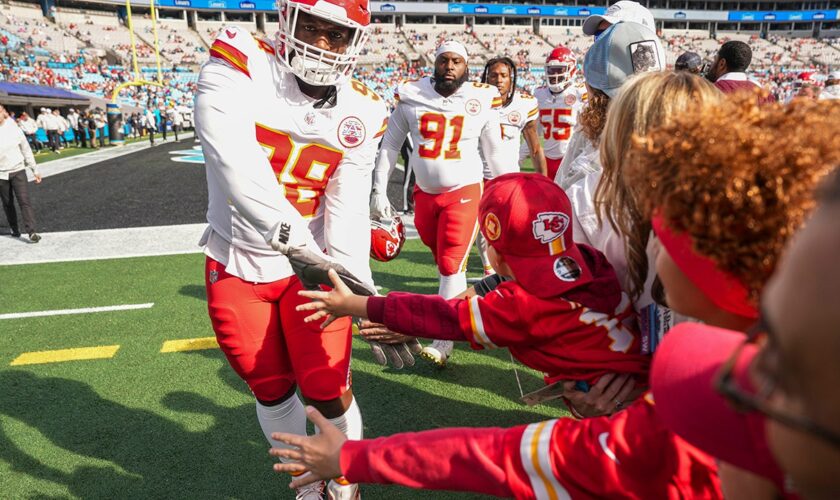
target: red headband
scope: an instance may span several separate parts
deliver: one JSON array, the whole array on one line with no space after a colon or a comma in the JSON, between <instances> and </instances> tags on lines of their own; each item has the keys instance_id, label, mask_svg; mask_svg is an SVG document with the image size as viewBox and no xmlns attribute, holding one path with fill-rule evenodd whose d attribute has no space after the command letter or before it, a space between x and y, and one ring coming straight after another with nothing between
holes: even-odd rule
<instances>
[{"instance_id":1,"label":"red headband","mask_svg":"<svg viewBox=\"0 0 840 500\"><path fill-rule=\"evenodd\" d=\"M661 214L657 213L652 220L652 226L658 238L672 259L693 284L699 288L716 306L726 311L740 316L754 319L758 317L757 307L750 301L747 290L742 283L729 274L719 269L712 259L701 255L693 250L691 237L686 233L677 233L669 227Z\"/></svg>"}]
</instances>

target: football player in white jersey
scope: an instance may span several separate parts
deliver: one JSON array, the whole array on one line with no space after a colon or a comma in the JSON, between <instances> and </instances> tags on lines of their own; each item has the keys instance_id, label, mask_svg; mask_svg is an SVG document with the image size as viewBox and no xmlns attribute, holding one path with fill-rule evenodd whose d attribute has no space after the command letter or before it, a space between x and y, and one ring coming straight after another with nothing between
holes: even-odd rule
<instances>
[{"instance_id":1,"label":"football player in white jersey","mask_svg":"<svg viewBox=\"0 0 840 500\"><path fill-rule=\"evenodd\" d=\"M538 127L544 141L543 147L549 178L553 179L568 148L578 114L586 100L586 91L584 86L576 84L574 80L577 69L577 60L572 51L566 47L558 46L547 57L545 68L546 85L537 88L534 93L539 105Z\"/></svg>"},{"instance_id":2,"label":"football player in white jersey","mask_svg":"<svg viewBox=\"0 0 840 500\"><path fill-rule=\"evenodd\" d=\"M255 396L258 421L271 446L280 445L270 437L275 431L306 435L305 409L296 391L310 404L322 410L350 438L362 437L362 419L350 386L351 319L339 319L324 329L314 323L304 323L305 314L294 311L297 305L309 301L296 293L303 288L285 256L276 251L286 245L304 245L320 253L321 249L364 281L372 285L369 257L370 239L357 237L370 231L368 201L377 146L387 123L387 105L377 94L350 77L364 43L370 19L367 0L279 0L280 30L272 44L235 27L223 29L211 48L209 61L201 68L196 103L196 126L206 159L209 196L208 227L202 240L207 258L205 274L209 314L219 344L234 370L244 379ZM329 498L356 498L359 488L340 481L299 489L298 498L321 499L326 485Z\"/></svg>"},{"instance_id":3,"label":"football player in white jersey","mask_svg":"<svg viewBox=\"0 0 840 500\"><path fill-rule=\"evenodd\" d=\"M516 88L517 72L515 64L509 57L498 57L489 60L485 65L481 81L496 87L503 99L503 105L499 111L502 137L501 163L505 173L519 172L519 164L520 146L532 159L532 164L537 172L546 175L546 165L541 141L539 140L536 121L538 116L538 103L534 97ZM480 233L477 238L477 242L485 276L495 274L487 256L487 243ZM486 188L493 178L492 173L485 163L484 175ZM522 140L523 136L525 141L523 146Z\"/></svg>"},{"instance_id":4,"label":"football player in white jersey","mask_svg":"<svg viewBox=\"0 0 840 500\"><path fill-rule=\"evenodd\" d=\"M500 161L501 133L498 111L504 103L496 88L484 83L468 82L467 52L463 45L454 41L445 41L437 49L433 76L399 84L396 93L398 103L390 118L376 166L370 212L373 217L387 218L392 208L386 192L387 183L404 140L409 133L414 147L410 161L416 176L415 197L415 225L422 241L432 250L440 276L439 295L450 298L466 290L466 264L470 249L478 232L477 219L483 179L482 155L494 176L500 174L504 167ZM452 350L452 342L436 341L424 350L423 356L442 366Z\"/></svg>"}]
</instances>

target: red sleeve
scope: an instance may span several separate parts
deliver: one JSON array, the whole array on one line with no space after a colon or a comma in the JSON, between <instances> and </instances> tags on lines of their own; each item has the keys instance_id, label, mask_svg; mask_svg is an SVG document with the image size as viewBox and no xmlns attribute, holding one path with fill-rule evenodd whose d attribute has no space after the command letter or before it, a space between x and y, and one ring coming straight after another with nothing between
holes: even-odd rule
<instances>
[{"instance_id":1,"label":"red sleeve","mask_svg":"<svg viewBox=\"0 0 840 500\"><path fill-rule=\"evenodd\" d=\"M385 324L390 330L404 334L424 338L461 341L466 339L460 328L458 311L464 301L460 299L447 300L437 295L427 295L399 292L391 292L385 297L369 297L367 304L367 313L370 320L379 323Z\"/></svg>"},{"instance_id":2,"label":"red sleeve","mask_svg":"<svg viewBox=\"0 0 840 500\"><path fill-rule=\"evenodd\" d=\"M514 295L514 285L507 282L501 284L494 290L483 297L476 296L463 300L459 312L459 319L462 330L474 349L487 349L525 344L530 344L534 341L532 335L534 328L528 322L535 320L521 308L527 298L522 296L518 297Z\"/></svg>"},{"instance_id":3,"label":"red sleeve","mask_svg":"<svg viewBox=\"0 0 840 500\"><path fill-rule=\"evenodd\" d=\"M343 474L350 482L396 484L417 488L468 491L522 499L549 498L592 498L667 499L690 498L718 499L722 497L714 459L681 440L662 425L649 398L644 398L615 416L578 420L566 418L540 422L508 429L480 428L445 429L396 435L373 440L349 441L342 448L340 460Z\"/></svg>"},{"instance_id":4,"label":"red sleeve","mask_svg":"<svg viewBox=\"0 0 840 500\"><path fill-rule=\"evenodd\" d=\"M490 428L452 428L413 433L405 433L371 440L347 441L341 451L341 467L343 474L348 481L355 483L397 484L414 488L474 492L504 497L516 496L510 485L522 482L522 472L508 452L511 442L517 446L525 426L510 429Z\"/></svg>"}]
</instances>

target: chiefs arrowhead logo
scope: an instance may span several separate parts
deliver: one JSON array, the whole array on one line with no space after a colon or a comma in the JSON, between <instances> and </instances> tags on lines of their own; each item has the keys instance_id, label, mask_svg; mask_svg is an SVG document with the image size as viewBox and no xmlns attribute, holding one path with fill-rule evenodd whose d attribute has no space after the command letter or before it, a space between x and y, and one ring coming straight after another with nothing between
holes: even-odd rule
<instances>
[{"instance_id":1,"label":"chiefs arrowhead logo","mask_svg":"<svg viewBox=\"0 0 840 500\"><path fill-rule=\"evenodd\" d=\"M228 29L225 29L225 34L226 32L227 37L233 39L237 34L237 32L236 31L232 31Z\"/></svg>"},{"instance_id":2,"label":"chiefs arrowhead logo","mask_svg":"<svg viewBox=\"0 0 840 500\"><path fill-rule=\"evenodd\" d=\"M484 226L485 231L485 235L489 241L493 241L497 240L501 235L501 225L499 220L496 215L492 213L488 213L485 217Z\"/></svg>"},{"instance_id":3,"label":"chiefs arrowhead logo","mask_svg":"<svg viewBox=\"0 0 840 500\"><path fill-rule=\"evenodd\" d=\"M568 227L570 221L567 214L556 212L545 212L537 214L537 219L533 221L533 232L534 238L545 244L552 242L563 235Z\"/></svg>"}]
</instances>

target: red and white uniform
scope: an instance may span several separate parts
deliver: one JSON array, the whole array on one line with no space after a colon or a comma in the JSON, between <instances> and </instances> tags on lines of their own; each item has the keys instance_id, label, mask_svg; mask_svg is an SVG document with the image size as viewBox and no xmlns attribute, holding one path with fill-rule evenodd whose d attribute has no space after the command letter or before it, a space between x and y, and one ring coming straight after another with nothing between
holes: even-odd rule
<instances>
[{"instance_id":1,"label":"red and white uniform","mask_svg":"<svg viewBox=\"0 0 840 500\"><path fill-rule=\"evenodd\" d=\"M498 111L503 103L496 88L486 84L466 82L451 96L443 97L435 89L431 77L400 84L395 93L398 103L390 118L375 172L374 189L383 194L402 145L409 133L414 148L409 159L416 177L415 200L415 224L422 241L432 249L441 275L447 276L463 272L468 254L477 233L477 216L483 178L482 155L494 177L502 168L499 156L501 145L501 134Z\"/></svg>"},{"instance_id":2,"label":"red and white uniform","mask_svg":"<svg viewBox=\"0 0 840 500\"><path fill-rule=\"evenodd\" d=\"M334 106L315 107L315 101L301 92L294 76L278 63L273 46L236 27L223 29L211 48L210 59L201 70L196 101L196 124L206 161L209 196L208 228L202 240L208 260L206 274L210 314L220 344L232 365L260 400L278 399L296 380L307 397L329 400L340 395L346 386L349 363L349 320L329 330L342 333L322 334L318 327L306 326L293 308L303 301L295 293L300 286L287 259L267 244L276 233L287 234L290 245L305 244L325 251L362 279L372 283L369 262L369 239L357 236L369 232L368 198L377 145L387 122L385 101L355 80L337 86ZM301 334L301 343L289 339Z\"/></svg>"},{"instance_id":3,"label":"red and white uniform","mask_svg":"<svg viewBox=\"0 0 840 500\"><path fill-rule=\"evenodd\" d=\"M565 90L556 94L551 92L547 86L538 87L533 94L538 102L539 110L538 127L539 133L544 140L543 148L548 169L548 178L553 179L560 164L567 151L572 135L572 129L577 121L577 117L587 98L585 86L570 84Z\"/></svg>"},{"instance_id":4,"label":"red and white uniform","mask_svg":"<svg viewBox=\"0 0 840 500\"><path fill-rule=\"evenodd\" d=\"M495 172L495 176L519 171L519 163L520 147L524 148L526 155L529 151L526 143L522 143L522 132L527 124L537 120L539 110L536 98L524 92L514 91L511 102L499 110L502 135L502 147L499 157L499 161L501 165L501 172ZM492 179L494 176L485 162L484 179Z\"/></svg>"},{"instance_id":5,"label":"red and white uniform","mask_svg":"<svg viewBox=\"0 0 840 500\"><path fill-rule=\"evenodd\" d=\"M342 447L340 458L342 472L349 481L360 483L398 484L415 488L464 491L528 500L612 498L635 499L723 499L715 460L667 430L657 416L652 396L648 395L614 416L578 420L563 418L509 428L452 428L402 434L370 440L348 441Z\"/></svg>"},{"instance_id":6,"label":"red and white uniform","mask_svg":"<svg viewBox=\"0 0 840 500\"><path fill-rule=\"evenodd\" d=\"M446 340L467 340L475 350L507 347L515 358L524 364L543 373L547 384L562 380L581 380L593 384L603 375L609 373L628 373L638 375L638 385L646 384L650 357L640 353L640 337L635 325L635 314L627 296L622 294L613 270L601 253L583 245L578 245L594 280L559 297L540 298L528 293L517 281L505 281L484 297L445 300L441 296L393 292L384 297L369 297L367 312L371 321L385 324L391 330L414 336Z\"/></svg>"}]
</instances>

